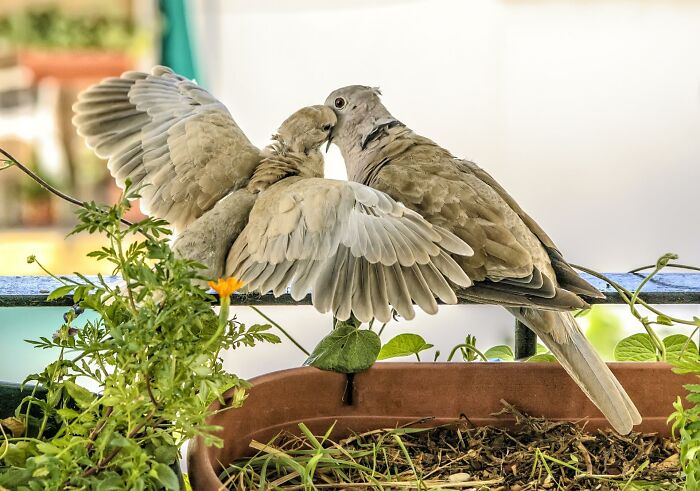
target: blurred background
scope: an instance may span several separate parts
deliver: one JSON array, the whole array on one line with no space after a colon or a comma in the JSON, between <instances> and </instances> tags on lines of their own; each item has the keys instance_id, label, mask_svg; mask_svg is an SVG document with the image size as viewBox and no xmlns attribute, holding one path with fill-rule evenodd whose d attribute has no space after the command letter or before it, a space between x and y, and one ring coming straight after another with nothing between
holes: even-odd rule
<instances>
[{"instance_id":1,"label":"blurred background","mask_svg":"<svg viewBox=\"0 0 700 491\"><path fill-rule=\"evenodd\" d=\"M81 199L112 203L118 192L103 162L92 155L72 129L70 108L78 92L105 77L162 63L196 80L224 102L252 142L262 147L285 117L303 105L322 103L331 90L349 84L380 85L390 111L413 129L488 170L550 234L570 261L601 271L623 271L652 262L664 252L677 252L685 264L700 264L697 185L700 180L700 2L691 0L305 0L110 0L3 0L0 4L0 145L62 190ZM109 273L108 267L84 258L100 241L88 235L64 239L74 221L73 208L47 194L14 168L0 172L0 275L42 274L34 264L25 264L31 253L55 273ZM468 333L476 335L480 347L512 342L512 319L497 307L448 306L434 317L419 314L414 321L389 325L385 337L407 330L420 333L445 354ZM0 379L21 379L28 369L15 361L33 358L20 339L48 334L60 325L61 309L0 309ZM230 367L244 377L299 364L306 358L288 343L228 354ZM328 331L332 320L308 307L264 309L309 349ZM608 358L616 341L636 326L622 308L598 308L581 322ZM327 156L327 177L344 178L345 170L339 152L333 147ZM236 314L247 323L263 320L243 307ZM697 306L667 310L700 316Z\"/></svg>"}]
</instances>

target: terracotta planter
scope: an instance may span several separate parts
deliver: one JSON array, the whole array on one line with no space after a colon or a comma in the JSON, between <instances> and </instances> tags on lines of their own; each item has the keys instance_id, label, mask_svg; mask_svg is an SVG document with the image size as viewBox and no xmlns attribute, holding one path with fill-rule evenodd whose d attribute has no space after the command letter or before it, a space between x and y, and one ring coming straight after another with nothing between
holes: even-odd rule
<instances>
[{"instance_id":1,"label":"terracotta planter","mask_svg":"<svg viewBox=\"0 0 700 491\"><path fill-rule=\"evenodd\" d=\"M250 394L242 408L222 412L211 418L209 423L224 427L220 434L225 441L224 448L207 448L198 440L192 443L188 456L190 480L195 491L218 490L222 484L217 475L231 461L256 453L249 446L250 441L269 442L279 431L286 430L298 433L297 423L304 422L315 434L323 434L337 420L333 437L342 438L352 433L398 426L425 417L433 417L425 426L432 426L450 422L464 415L474 424L508 426L514 422L511 418L491 415L502 409L501 398L534 416L543 416L551 419L577 421L587 418L589 430L608 427L605 419L557 363L379 363L366 372L355 375L351 386L346 375L306 367L276 372L253 379ZM661 363L611 363L611 368L639 409L645 420L636 430L668 434L671 430L665 423L676 397L686 394L682 384L697 382L695 377L674 375L669 365ZM214 403L213 408L220 409L220 404Z\"/></svg>"},{"instance_id":2,"label":"terracotta planter","mask_svg":"<svg viewBox=\"0 0 700 491\"><path fill-rule=\"evenodd\" d=\"M53 77L63 81L82 80L98 80L111 76L117 76L131 68L134 64L125 53L93 50L41 50L27 49L19 52L18 57L19 63L30 68L37 79L48 77Z\"/></svg>"},{"instance_id":3,"label":"terracotta planter","mask_svg":"<svg viewBox=\"0 0 700 491\"><path fill-rule=\"evenodd\" d=\"M54 208L51 199L48 197L44 199L27 201L22 204L22 225L29 227L40 227L52 225L54 222Z\"/></svg>"}]
</instances>

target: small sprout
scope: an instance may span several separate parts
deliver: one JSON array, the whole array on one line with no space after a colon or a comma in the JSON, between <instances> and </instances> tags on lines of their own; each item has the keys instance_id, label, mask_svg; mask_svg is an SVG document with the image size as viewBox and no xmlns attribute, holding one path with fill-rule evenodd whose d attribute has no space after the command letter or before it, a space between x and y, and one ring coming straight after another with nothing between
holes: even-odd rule
<instances>
[{"instance_id":1,"label":"small sprout","mask_svg":"<svg viewBox=\"0 0 700 491\"><path fill-rule=\"evenodd\" d=\"M31 255L27 257L27 263L30 264L35 263L36 261L36 257L35 255Z\"/></svg>"},{"instance_id":2,"label":"small sprout","mask_svg":"<svg viewBox=\"0 0 700 491\"><path fill-rule=\"evenodd\" d=\"M241 407L248 396L247 392L245 388L239 387L235 387L233 393L233 397L231 403L232 407L237 408Z\"/></svg>"},{"instance_id":3,"label":"small sprout","mask_svg":"<svg viewBox=\"0 0 700 491\"><path fill-rule=\"evenodd\" d=\"M668 265L668 263L672 260L676 260L680 257L677 254L673 253L666 253L657 260L656 268L660 269Z\"/></svg>"}]
</instances>

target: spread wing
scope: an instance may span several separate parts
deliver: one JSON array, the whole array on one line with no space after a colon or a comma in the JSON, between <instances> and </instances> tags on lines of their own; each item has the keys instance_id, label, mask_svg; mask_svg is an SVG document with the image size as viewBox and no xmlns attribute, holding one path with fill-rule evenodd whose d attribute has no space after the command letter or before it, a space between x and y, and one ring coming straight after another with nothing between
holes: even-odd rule
<instances>
[{"instance_id":1,"label":"spread wing","mask_svg":"<svg viewBox=\"0 0 700 491\"><path fill-rule=\"evenodd\" d=\"M73 122L79 133L99 157L108 159L108 168L121 188L128 177L136 185L144 185L140 193L143 212L169 221L179 231L205 212L230 191L240 188L246 184L260 158L259 150L253 146L235 122L224 105L195 83L176 74L166 67L155 67L151 73L128 72L117 78L109 78L81 93L75 106Z\"/></svg>"},{"instance_id":2,"label":"spread wing","mask_svg":"<svg viewBox=\"0 0 700 491\"><path fill-rule=\"evenodd\" d=\"M390 319L392 305L402 317L410 319L414 316L413 302L430 314L437 311L436 297L447 303L456 303L457 299L448 281L467 288L472 282L449 254L469 255L473 252L468 245L446 230L430 224L421 217L381 192L357 183L333 180L289 178L274 185L260 195L249 217L249 223L232 247L227 262L226 273L245 281L250 289L281 295L289 285L294 299L302 298L311 288L314 306L321 312L332 311L337 318L344 320L352 314L362 322L375 318L383 322Z\"/></svg>"}]
</instances>

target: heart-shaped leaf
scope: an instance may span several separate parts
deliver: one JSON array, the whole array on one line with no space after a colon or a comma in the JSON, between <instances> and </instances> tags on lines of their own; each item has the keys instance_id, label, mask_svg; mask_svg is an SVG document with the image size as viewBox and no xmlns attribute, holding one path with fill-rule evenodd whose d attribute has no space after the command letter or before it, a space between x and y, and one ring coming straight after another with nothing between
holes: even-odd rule
<instances>
[{"instance_id":1,"label":"heart-shaped leaf","mask_svg":"<svg viewBox=\"0 0 700 491\"><path fill-rule=\"evenodd\" d=\"M557 359L550 353L538 353L525 360L528 362L557 362Z\"/></svg>"},{"instance_id":2,"label":"heart-shaped leaf","mask_svg":"<svg viewBox=\"0 0 700 491\"><path fill-rule=\"evenodd\" d=\"M381 349L378 356L378 360L414 355L415 355L434 346L426 342L420 335L409 333L404 333L396 336L387 342Z\"/></svg>"},{"instance_id":3,"label":"heart-shaped leaf","mask_svg":"<svg viewBox=\"0 0 700 491\"><path fill-rule=\"evenodd\" d=\"M375 332L358 328L350 324L344 323L338 323L337 327L317 345L310 356L306 361L304 365L310 365L323 370L334 371L344 373L355 373L368 369L376 360L381 348L381 340Z\"/></svg>"},{"instance_id":4,"label":"heart-shaped leaf","mask_svg":"<svg viewBox=\"0 0 700 491\"><path fill-rule=\"evenodd\" d=\"M484 354L485 358L489 360L513 361L514 357L513 352L510 346L504 345L498 345L488 349Z\"/></svg>"},{"instance_id":5,"label":"heart-shaped leaf","mask_svg":"<svg viewBox=\"0 0 700 491\"><path fill-rule=\"evenodd\" d=\"M615 361L657 361L657 355L655 347L649 335L644 333L637 333L621 340L616 346L614 352Z\"/></svg>"},{"instance_id":6,"label":"heart-shaped leaf","mask_svg":"<svg viewBox=\"0 0 700 491\"><path fill-rule=\"evenodd\" d=\"M674 334L663 339L663 342L666 348L666 357L668 361L676 361L681 358L686 359L697 359L698 355L698 348L694 341L693 341L687 336L680 334Z\"/></svg>"}]
</instances>

